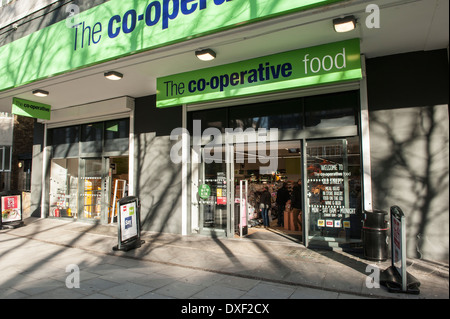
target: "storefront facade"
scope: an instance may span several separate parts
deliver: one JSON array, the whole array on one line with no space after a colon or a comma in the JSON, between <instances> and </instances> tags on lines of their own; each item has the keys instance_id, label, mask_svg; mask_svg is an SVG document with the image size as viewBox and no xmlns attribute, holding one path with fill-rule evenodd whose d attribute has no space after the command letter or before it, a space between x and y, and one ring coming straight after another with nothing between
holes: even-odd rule
<instances>
[{"instance_id":1,"label":"storefront facade","mask_svg":"<svg viewBox=\"0 0 450 319\"><path fill-rule=\"evenodd\" d=\"M426 50L418 50L412 45L371 39L378 32L389 32L393 13L401 9L417 12L424 8L424 2L381 1L371 10L365 1L311 1L301 4L289 1L144 1L135 3L114 0L89 6L80 0L81 12L57 23L3 45L2 54L34 46L34 56L24 54L31 73L20 62L10 58L8 77L2 82L1 101L16 97L30 100L30 87L50 90L51 119L39 119L35 129L32 186L35 214L41 217L74 219L105 224L114 223L115 201L125 195L137 195L141 201L142 229L190 235L261 238L264 232L254 233L260 227L261 194L266 186L272 197L271 213L276 216L276 192L285 182L290 189L300 181L301 213L299 222L286 209L283 226L271 225L274 232L306 246L325 245L333 247L360 243L364 210L380 209L388 211L390 206L397 205L409 212L409 252L438 260L448 260L448 86L448 37L436 36ZM358 17L357 29L343 34L334 32L331 20L349 12ZM193 52L210 47L218 52L213 62L198 62ZM67 41L49 41L56 55L49 57L39 42L56 36ZM120 72L124 78L114 82L103 79L103 74L113 70ZM376 27L377 13L386 16L386 31ZM436 0L435 9L449 4Z\"/></svg>"}]
</instances>

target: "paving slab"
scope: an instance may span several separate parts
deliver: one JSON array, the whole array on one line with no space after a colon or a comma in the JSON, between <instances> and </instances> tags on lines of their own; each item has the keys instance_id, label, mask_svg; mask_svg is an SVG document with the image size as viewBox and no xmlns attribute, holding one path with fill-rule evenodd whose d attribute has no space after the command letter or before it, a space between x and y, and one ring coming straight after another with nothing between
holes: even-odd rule
<instances>
[{"instance_id":1,"label":"paving slab","mask_svg":"<svg viewBox=\"0 0 450 319\"><path fill-rule=\"evenodd\" d=\"M101 299L105 298L126 299L250 299L254 300L273 299L344 299L361 298L420 299L449 299L448 265L420 260L408 260L408 269L421 283L420 295L392 294L384 287L370 289L366 283L368 277L367 266L374 265L382 270L390 266L390 261L375 263L363 259L360 255L341 251L326 251L310 249L295 243L284 243L258 240L215 238L146 232L141 233L145 242L140 248L125 252L111 250L117 243L117 227L102 225L86 225L82 223L52 219L29 219L21 228L0 230L0 269L8 269L8 273L0 278L0 298L44 298L55 299L64 298L75 299L86 298ZM69 289L66 285L66 280L71 273L66 271L69 265L78 265L80 288Z\"/></svg>"}]
</instances>

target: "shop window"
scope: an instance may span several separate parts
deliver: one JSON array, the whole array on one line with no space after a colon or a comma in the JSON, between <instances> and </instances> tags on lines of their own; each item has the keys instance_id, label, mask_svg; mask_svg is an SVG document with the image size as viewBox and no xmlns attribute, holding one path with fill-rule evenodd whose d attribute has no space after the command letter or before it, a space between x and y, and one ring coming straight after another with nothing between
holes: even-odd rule
<instances>
[{"instance_id":1,"label":"shop window","mask_svg":"<svg viewBox=\"0 0 450 319\"><path fill-rule=\"evenodd\" d=\"M101 219L102 201L102 159L83 159L82 171L82 175L80 179L82 190L83 205L82 214L81 218L88 219Z\"/></svg>"},{"instance_id":2,"label":"shop window","mask_svg":"<svg viewBox=\"0 0 450 319\"><path fill-rule=\"evenodd\" d=\"M56 158L74 157L79 155L79 126L70 126L68 127L56 128L49 131L49 139L48 144L53 146L53 157Z\"/></svg>"},{"instance_id":3,"label":"shop window","mask_svg":"<svg viewBox=\"0 0 450 319\"><path fill-rule=\"evenodd\" d=\"M239 106L230 108L230 124L232 128L241 128L244 130L248 128L252 128L256 130L260 128L271 129L269 128L288 129L302 129L302 99L293 99L291 100L285 100L270 102L254 104L246 106Z\"/></svg>"},{"instance_id":4,"label":"shop window","mask_svg":"<svg viewBox=\"0 0 450 319\"><path fill-rule=\"evenodd\" d=\"M129 144L129 119L122 119L116 120L108 121L104 123L104 152L119 152L123 154L128 152Z\"/></svg>"},{"instance_id":5,"label":"shop window","mask_svg":"<svg viewBox=\"0 0 450 319\"><path fill-rule=\"evenodd\" d=\"M49 203L50 207L49 215L53 217L62 217L77 218L78 187L78 159L54 159L51 161L50 176L50 199Z\"/></svg>"},{"instance_id":6,"label":"shop window","mask_svg":"<svg viewBox=\"0 0 450 319\"><path fill-rule=\"evenodd\" d=\"M304 98L305 116L305 126L310 127L325 128L356 125L357 114L356 107L359 106L358 97L358 91L352 91L350 92L346 92L315 96L308 97Z\"/></svg>"},{"instance_id":7,"label":"shop window","mask_svg":"<svg viewBox=\"0 0 450 319\"><path fill-rule=\"evenodd\" d=\"M309 235L311 240L317 239L322 240L326 238L343 243L359 242L361 238L362 213L361 190L361 162L359 137L347 137L349 138L326 140L307 141L307 203L310 216Z\"/></svg>"},{"instance_id":8,"label":"shop window","mask_svg":"<svg viewBox=\"0 0 450 319\"><path fill-rule=\"evenodd\" d=\"M0 146L0 171L10 171L11 169L11 146Z\"/></svg>"},{"instance_id":9,"label":"shop window","mask_svg":"<svg viewBox=\"0 0 450 319\"><path fill-rule=\"evenodd\" d=\"M103 123L102 122L98 123L95 123L83 125L81 127L81 153L86 154L90 154L94 153L97 154L102 152L103 128Z\"/></svg>"},{"instance_id":10,"label":"shop window","mask_svg":"<svg viewBox=\"0 0 450 319\"><path fill-rule=\"evenodd\" d=\"M200 111L189 112L188 129L192 136L194 134L193 129L193 120L201 120L201 126L200 131L202 135L205 129L210 128L217 128L223 133L225 132L225 128L227 128L227 108L220 108L218 109L212 109L208 110Z\"/></svg>"},{"instance_id":11,"label":"shop window","mask_svg":"<svg viewBox=\"0 0 450 319\"><path fill-rule=\"evenodd\" d=\"M201 120L201 132L208 128L217 128L223 133L227 127L234 129L239 128L243 130L251 128L256 130L262 128L268 129L275 128L282 130L286 130L290 129L301 130L311 128L330 128L357 125L359 102L359 91L349 91L322 95L304 97L285 100L274 101L214 109L188 112L188 129L192 136L193 130L193 120Z\"/></svg>"}]
</instances>

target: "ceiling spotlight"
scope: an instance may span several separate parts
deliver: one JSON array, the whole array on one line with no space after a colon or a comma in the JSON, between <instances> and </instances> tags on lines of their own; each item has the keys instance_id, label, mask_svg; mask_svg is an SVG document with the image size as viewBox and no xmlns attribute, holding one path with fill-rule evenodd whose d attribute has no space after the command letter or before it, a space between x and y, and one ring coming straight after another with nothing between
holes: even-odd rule
<instances>
[{"instance_id":1,"label":"ceiling spotlight","mask_svg":"<svg viewBox=\"0 0 450 319\"><path fill-rule=\"evenodd\" d=\"M32 94L38 97L45 97L49 95L49 92L44 90L39 89L35 89L37 90L32 91Z\"/></svg>"},{"instance_id":2,"label":"ceiling spotlight","mask_svg":"<svg viewBox=\"0 0 450 319\"><path fill-rule=\"evenodd\" d=\"M105 78L109 79L110 80L115 80L113 81L121 80L123 78L123 74L115 71L109 71L105 73L104 74Z\"/></svg>"},{"instance_id":3,"label":"ceiling spotlight","mask_svg":"<svg viewBox=\"0 0 450 319\"><path fill-rule=\"evenodd\" d=\"M202 49L204 50L199 50L195 51L195 56L196 54L197 58L203 61L210 61L216 58L216 53L211 49Z\"/></svg>"},{"instance_id":4,"label":"ceiling spotlight","mask_svg":"<svg viewBox=\"0 0 450 319\"><path fill-rule=\"evenodd\" d=\"M337 18L333 20L334 30L337 32L347 32L355 29L356 27L356 20L355 16L352 15L341 18Z\"/></svg>"}]
</instances>

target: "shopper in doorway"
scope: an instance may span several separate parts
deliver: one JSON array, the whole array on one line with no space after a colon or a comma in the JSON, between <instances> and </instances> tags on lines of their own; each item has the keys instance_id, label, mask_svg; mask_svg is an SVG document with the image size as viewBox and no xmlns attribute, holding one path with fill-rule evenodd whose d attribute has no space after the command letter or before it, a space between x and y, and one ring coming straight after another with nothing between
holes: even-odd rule
<instances>
[{"instance_id":1,"label":"shopper in doorway","mask_svg":"<svg viewBox=\"0 0 450 319\"><path fill-rule=\"evenodd\" d=\"M269 227L269 210L271 206L271 195L269 191L267 186L265 186L260 198L260 204L263 222L263 224L265 228Z\"/></svg>"},{"instance_id":2,"label":"shopper in doorway","mask_svg":"<svg viewBox=\"0 0 450 319\"><path fill-rule=\"evenodd\" d=\"M293 211L294 223L296 223L297 224L300 231L302 230L302 198L301 183L301 179L299 179L297 183L298 184L293 187L293 189L291 197L291 207Z\"/></svg>"},{"instance_id":3,"label":"shopper in doorway","mask_svg":"<svg viewBox=\"0 0 450 319\"><path fill-rule=\"evenodd\" d=\"M287 183L284 182L282 186L277 192L277 196L276 200L278 211L278 215L277 226L282 227L284 227L284 212L287 201L290 199L290 195L288 190L287 187Z\"/></svg>"}]
</instances>

